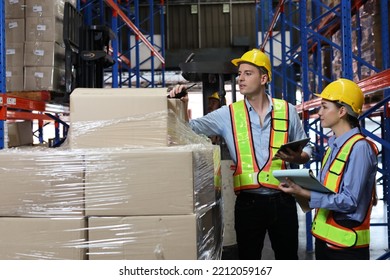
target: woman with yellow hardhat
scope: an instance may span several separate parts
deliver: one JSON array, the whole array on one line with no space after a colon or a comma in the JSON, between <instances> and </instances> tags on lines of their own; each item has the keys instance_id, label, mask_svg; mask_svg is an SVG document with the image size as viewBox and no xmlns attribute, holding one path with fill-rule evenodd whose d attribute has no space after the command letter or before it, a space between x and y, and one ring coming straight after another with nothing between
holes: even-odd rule
<instances>
[{"instance_id":1,"label":"woman with yellow hardhat","mask_svg":"<svg viewBox=\"0 0 390 280\"><path fill-rule=\"evenodd\" d=\"M287 179L287 183L281 183L279 187L283 191L303 197L309 200L309 206L316 209L316 213L312 227L312 234L316 237L315 248L316 259L369 259L370 232L369 231L371 207L376 203L375 188L377 165L377 147L360 133L358 117L361 113L364 101L364 96L357 84L350 80L341 78L329 84L321 93L316 95L322 98L319 113L322 128L330 128L334 134L328 141L328 146L322 162L321 170L318 176L323 185L333 192L329 194L320 193L304 189Z\"/></svg>"},{"instance_id":2,"label":"woman with yellow hardhat","mask_svg":"<svg viewBox=\"0 0 390 280\"><path fill-rule=\"evenodd\" d=\"M200 118L191 120L189 124L195 132L207 135L221 135L224 139L235 167L233 178L234 191L236 195L234 214L238 254L240 259L261 259L266 235L268 234L276 259L289 260L298 258L298 218L295 198L279 190L279 182L271 173L275 170L291 168L291 164L303 164L309 160L312 152L310 144L303 149L278 153L279 147L283 144L302 139L307 137L294 105L280 99L272 98L266 91L266 87L272 78L272 72L270 60L265 53L257 49L253 49L246 52L242 56L231 61L237 68L237 84L244 99L222 107ZM183 90L183 85L178 85L169 93L172 98ZM180 100L188 103L188 98L184 97Z\"/></svg>"}]
</instances>

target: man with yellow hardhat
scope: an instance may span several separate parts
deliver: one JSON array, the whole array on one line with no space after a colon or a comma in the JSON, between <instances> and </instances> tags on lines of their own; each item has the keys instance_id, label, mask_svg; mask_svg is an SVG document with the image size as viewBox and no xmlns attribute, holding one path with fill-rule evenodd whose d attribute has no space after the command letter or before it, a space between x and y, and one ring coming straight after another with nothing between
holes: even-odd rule
<instances>
[{"instance_id":1,"label":"man with yellow hardhat","mask_svg":"<svg viewBox=\"0 0 390 280\"><path fill-rule=\"evenodd\" d=\"M328 141L328 146L322 162L321 170L317 178L333 193L322 193L306 190L288 180L280 185L280 189L288 193L303 197L309 201L309 206L316 209L316 213L312 227L312 234L316 237L315 248L316 259L370 259L369 250L370 236L369 229L371 208L376 202L375 188L377 165L377 147L361 134L358 117L362 112L364 97L362 91L357 84L350 80L342 78L329 84L321 93L316 95L322 98L319 113L322 128L330 128L334 134Z\"/></svg>"},{"instance_id":2,"label":"man with yellow hardhat","mask_svg":"<svg viewBox=\"0 0 390 280\"><path fill-rule=\"evenodd\" d=\"M272 170L290 168L290 163L301 164L308 161L312 152L309 144L302 150L283 152L278 151L280 146L288 142L302 139L308 137L304 131L295 107L283 100L273 98L267 94L266 89L267 84L272 78L271 64L269 58L261 51L257 49L252 49L238 58L231 61L238 69L237 83L244 99L218 109L200 118L189 121L190 125L195 132L207 135L220 135L224 138L232 159L237 167L233 175L234 189L236 194L235 215L235 226L239 259L261 259L265 236L267 231L275 254L275 259L298 259L298 220L295 198L279 190L279 182L272 174ZM178 85L171 90L169 94L172 98L183 90L183 85ZM181 100L188 103L188 96L184 96Z\"/></svg>"}]
</instances>

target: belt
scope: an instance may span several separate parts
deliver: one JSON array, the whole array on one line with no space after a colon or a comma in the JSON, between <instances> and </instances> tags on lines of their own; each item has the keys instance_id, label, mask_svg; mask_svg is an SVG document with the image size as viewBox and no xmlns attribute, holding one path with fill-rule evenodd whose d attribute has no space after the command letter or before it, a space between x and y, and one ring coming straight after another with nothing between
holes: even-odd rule
<instances>
[{"instance_id":1,"label":"belt","mask_svg":"<svg viewBox=\"0 0 390 280\"><path fill-rule=\"evenodd\" d=\"M258 193L241 191L238 195L237 197L243 198L246 199L250 199L261 200L277 198L282 197L289 196L291 195L286 194L283 192L282 191L268 194L264 194Z\"/></svg>"}]
</instances>

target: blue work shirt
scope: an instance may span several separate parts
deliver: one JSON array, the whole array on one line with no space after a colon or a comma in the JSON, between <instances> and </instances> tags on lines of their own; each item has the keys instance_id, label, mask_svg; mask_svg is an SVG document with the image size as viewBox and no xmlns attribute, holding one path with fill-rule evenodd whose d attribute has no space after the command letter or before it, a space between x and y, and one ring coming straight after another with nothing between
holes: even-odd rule
<instances>
[{"instance_id":1,"label":"blue work shirt","mask_svg":"<svg viewBox=\"0 0 390 280\"><path fill-rule=\"evenodd\" d=\"M189 123L191 127L196 133L208 136L219 135L223 137L229 150L231 157L235 164L237 163L235 144L232 128L232 122L229 107L227 106L223 106L220 108L211 112L204 116L190 121ZM259 168L263 168L269 156L269 148L271 121L271 114L273 107L271 97L267 95L270 105L264 119L263 126L260 125L260 118L256 111L252 107L245 97L245 103L248 109L254 145L254 149ZM299 140L307 137L302 125L298 114L295 107L289 103L289 142ZM266 194L278 192L280 191L278 190L267 188L258 188L260 189L246 190L247 191ZM310 157L312 153L311 144L307 144L304 150Z\"/></svg>"},{"instance_id":2,"label":"blue work shirt","mask_svg":"<svg viewBox=\"0 0 390 280\"><path fill-rule=\"evenodd\" d=\"M358 141L353 147L346 165L339 190L338 194L325 194L317 192L311 192L311 196L309 204L311 208L322 208L334 211L334 218L337 220L351 220L361 222L364 220L370 202L372 197L372 190L376 180L377 163L377 157L370 144L366 141ZM318 175L318 179L324 183L325 176L331 163L334 159L342 146L349 138L359 132L359 128L355 128L337 138L333 135L328 141L328 145L332 152L322 170Z\"/></svg>"}]
</instances>

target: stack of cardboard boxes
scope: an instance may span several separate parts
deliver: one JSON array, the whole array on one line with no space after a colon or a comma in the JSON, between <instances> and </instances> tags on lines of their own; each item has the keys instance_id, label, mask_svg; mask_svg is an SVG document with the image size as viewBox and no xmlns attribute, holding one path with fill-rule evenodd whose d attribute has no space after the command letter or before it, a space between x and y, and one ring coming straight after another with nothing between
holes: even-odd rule
<instances>
[{"instance_id":1,"label":"stack of cardboard boxes","mask_svg":"<svg viewBox=\"0 0 390 280\"><path fill-rule=\"evenodd\" d=\"M71 94L70 113L71 127L68 146L75 150L80 149L84 151L85 159L85 209L88 222L89 249L89 259L207 259L218 258L220 246L217 241L218 230L215 226L217 221L221 222L217 216L214 182L214 153L215 147L192 132L183 122L185 113L181 101L167 99L166 89L157 88L153 89L77 89Z\"/></svg>"},{"instance_id":2,"label":"stack of cardboard boxes","mask_svg":"<svg viewBox=\"0 0 390 280\"><path fill-rule=\"evenodd\" d=\"M65 58L65 50L63 42L63 16L65 0L55 0L51 1L37 0L5 0L5 6L6 24L5 28L6 38L6 59L7 79L6 88L8 92L23 91L35 91L44 90L60 92L64 92L65 78L64 80L65 70L64 66ZM67 1L74 3L74 0Z\"/></svg>"},{"instance_id":3,"label":"stack of cardboard boxes","mask_svg":"<svg viewBox=\"0 0 390 280\"><path fill-rule=\"evenodd\" d=\"M23 71L24 59L25 26L24 5L24 0L14 0L16 1L7 0L4 2L5 6L5 30L6 52L6 87L7 91L23 91L24 75Z\"/></svg>"},{"instance_id":4,"label":"stack of cardboard boxes","mask_svg":"<svg viewBox=\"0 0 390 280\"><path fill-rule=\"evenodd\" d=\"M84 213L83 156L63 151L35 149L15 149L0 150L0 178L1 182L0 189L0 259L5 260L19 259L23 260L44 259L72 259L77 260L86 259L86 252L85 243L87 239L86 224Z\"/></svg>"},{"instance_id":5,"label":"stack of cardboard boxes","mask_svg":"<svg viewBox=\"0 0 390 280\"><path fill-rule=\"evenodd\" d=\"M11 172L0 172L2 182L0 197L5 201L0 204L1 222L0 247L0 259L82 259L99 260L124 259L220 259L222 249L221 210L217 208L214 174L218 167L219 148L212 145L208 140L193 133L184 122L184 109L180 101L166 98L166 89L76 89L71 95L70 132L65 146L57 149L11 149L0 151L0 168Z\"/></svg>"}]
</instances>

